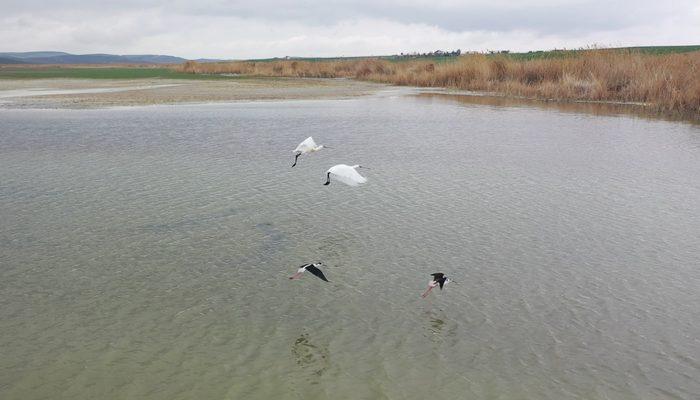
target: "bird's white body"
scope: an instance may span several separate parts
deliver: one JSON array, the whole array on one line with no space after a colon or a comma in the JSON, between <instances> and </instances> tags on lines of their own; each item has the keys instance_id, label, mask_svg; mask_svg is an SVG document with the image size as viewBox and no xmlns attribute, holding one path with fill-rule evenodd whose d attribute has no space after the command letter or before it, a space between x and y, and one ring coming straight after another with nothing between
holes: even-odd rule
<instances>
[{"instance_id":1,"label":"bird's white body","mask_svg":"<svg viewBox=\"0 0 700 400\"><path fill-rule=\"evenodd\" d=\"M337 180L350 186L357 186L363 184L367 182L367 178L364 177L355 170L361 166L358 165L350 166L343 164L339 164L334 166L327 170L327 173L333 176L333 178Z\"/></svg>"},{"instance_id":2,"label":"bird's white body","mask_svg":"<svg viewBox=\"0 0 700 400\"><path fill-rule=\"evenodd\" d=\"M294 149L293 153L307 154L321 150L325 146L316 144L312 137L309 137L302 142Z\"/></svg>"}]
</instances>

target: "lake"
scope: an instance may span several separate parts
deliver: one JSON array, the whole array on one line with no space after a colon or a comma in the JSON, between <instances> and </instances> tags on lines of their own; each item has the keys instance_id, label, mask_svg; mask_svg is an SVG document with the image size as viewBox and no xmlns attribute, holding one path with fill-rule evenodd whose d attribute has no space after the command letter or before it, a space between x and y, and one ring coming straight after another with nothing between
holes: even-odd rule
<instances>
[{"instance_id":1,"label":"lake","mask_svg":"<svg viewBox=\"0 0 700 400\"><path fill-rule=\"evenodd\" d=\"M590 106L542 107L535 104L493 104L480 99L389 91L355 99L162 106L80 110L0 110L0 398L7 399L695 399L700 398L700 126L685 122L656 120L628 114L589 112ZM337 163L366 165L367 185L354 188L336 182L324 187L326 169ZM333 148L300 158L294 169L292 149L308 135ZM307 274L296 282L288 279L302 263L324 261L329 284ZM432 272L443 272L457 281L420 299Z\"/></svg>"}]
</instances>

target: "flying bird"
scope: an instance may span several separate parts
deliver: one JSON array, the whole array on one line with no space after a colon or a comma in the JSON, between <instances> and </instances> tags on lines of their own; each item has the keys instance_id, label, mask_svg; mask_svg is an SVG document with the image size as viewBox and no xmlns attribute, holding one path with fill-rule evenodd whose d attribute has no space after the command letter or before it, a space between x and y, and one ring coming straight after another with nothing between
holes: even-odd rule
<instances>
[{"instance_id":1,"label":"flying bird","mask_svg":"<svg viewBox=\"0 0 700 400\"><path fill-rule=\"evenodd\" d=\"M344 164L339 164L334 166L327 170L327 179L324 185L329 185L331 181L331 176L343 183L344 183L350 186L357 186L366 183L367 179L359 174L359 173L355 170L359 168L370 169L365 167L358 165L349 166Z\"/></svg>"},{"instance_id":2,"label":"flying bird","mask_svg":"<svg viewBox=\"0 0 700 400\"><path fill-rule=\"evenodd\" d=\"M297 146L293 152L295 153L295 157L294 164L291 166L294 167L297 163L298 157L302 155L302 154L306 154L318 151L324 148L324 145L316 145L316 144L312 137L309 137L306 139Z\"/></svg>"},{"instance_id":3,"label":"flying bird","mask_svg":"<svg viewBox=\"0 0 700 400\"><path fill-rule=\"evenodd\" d=\"M300 266L296 273L288 279L299 279L305 271L308 271L317 277L324 281L329 282L323 273L323 272L317 267L323 265L322 262L316 262L318 263L306 264Z\"/></svg>"},{"instance_id":4,"label":"flying bird","mask_svg":"<svg viewBox=\"0 0 700 400\"><path fill-rule=\"evenodd\" d=\"M425 298L430 292L435 287L439 286L441 291L443 289L444 285L452 281L442 273L434 273L430 275L434 278L429 282L428 289L420 296Z\"/></svg>"}]
</instances>

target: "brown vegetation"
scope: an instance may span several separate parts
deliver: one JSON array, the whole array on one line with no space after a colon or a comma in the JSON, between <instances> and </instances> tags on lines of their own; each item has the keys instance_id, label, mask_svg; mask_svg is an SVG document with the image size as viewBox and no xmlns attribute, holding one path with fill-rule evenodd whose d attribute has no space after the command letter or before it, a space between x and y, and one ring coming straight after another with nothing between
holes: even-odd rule
<instances>
[{"instance_id":1,"label":"brown vegetation","mask_svg":"<svg viewBox=\"0 0 700 400\"><path fill-rule=\"evenodd\" d=\"M295 60L254 62L248 61L204 64L189 62L177 67L181 72L215 74L223 73L283 77L350 78L399 85L451 88L499 93L508 95L551 100L570 100L636 102L648 104L660 111L700 114L700 52L656 55L624 51L602 50L579 51L570 57L527 60L520 60L507 56L470 55L457 57L451 62L436 63L430 60L393 61L382 59L369 59L318 61Z\"/></svg>"}]
</instances>

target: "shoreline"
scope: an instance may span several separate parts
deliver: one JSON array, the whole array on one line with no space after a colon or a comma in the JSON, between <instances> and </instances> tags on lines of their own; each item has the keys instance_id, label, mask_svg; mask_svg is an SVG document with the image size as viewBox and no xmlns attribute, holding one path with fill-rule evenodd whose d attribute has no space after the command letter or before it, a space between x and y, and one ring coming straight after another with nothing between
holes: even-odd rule
<instances>
[{"instance_id":1,"label":"shoreline","mask_svg":"<svg viewBox=\"0 0 700 400\"><path fill-rule=\"evenodd\" d=\"M557 109L561 111L603 115L627 115L669 121L681 121L696 124L700 121L692 116L660 112L649 103L614 101L610 100L550 99L512 95L505 93L434 87L420 87L370 82L348 78L334 78L252 77L248 76L243 79L216 80L144 78L126 79L54 78L32 79L0 79L0 110L76 110L171 105L219 104L250 102L316 100L337 100L380 95L389 92L398 92L403 95L449 99L461 103L501 106L531 106Z\"/></svg>"},{"instance_id":2,"label":"shoreline","mask_svg":"<svg viewBox=\"0 0 700 400\"><path fill-rule=\"evenodd\" d=\"M390 86L381 84L342 79L303 78L305 79L259 77L255 78L223 80L143 79L73 79L57 78L35 79L0 79L0 109L89 109L131 106L213 103L248 101L315 100L352 98L375 94Z\"/></svg>"},{"instance_id":3,"label":"shoreline","mask_svg":"<svg viewBox=\"0 0 700 400\"><path fill-rule=\"evenodd\" d=\"M695 72L700 65L700 51L668 54L651 54L635 51L581 50L565 56L525 59L503 55L469 54L440 61L429 59L391 60L379 58L325 61L275 60L266 62L240 61L202 64L192 61L171 67L174 72L197 75L230 73L252 76L322 77L327 78L343 77L372 82L401 86L450 89L502 94L548 101L607 101L629 103L641 103L661 113L684 114L691 119L700 120L700 80Z\"/></svg>"}]
</instances>

